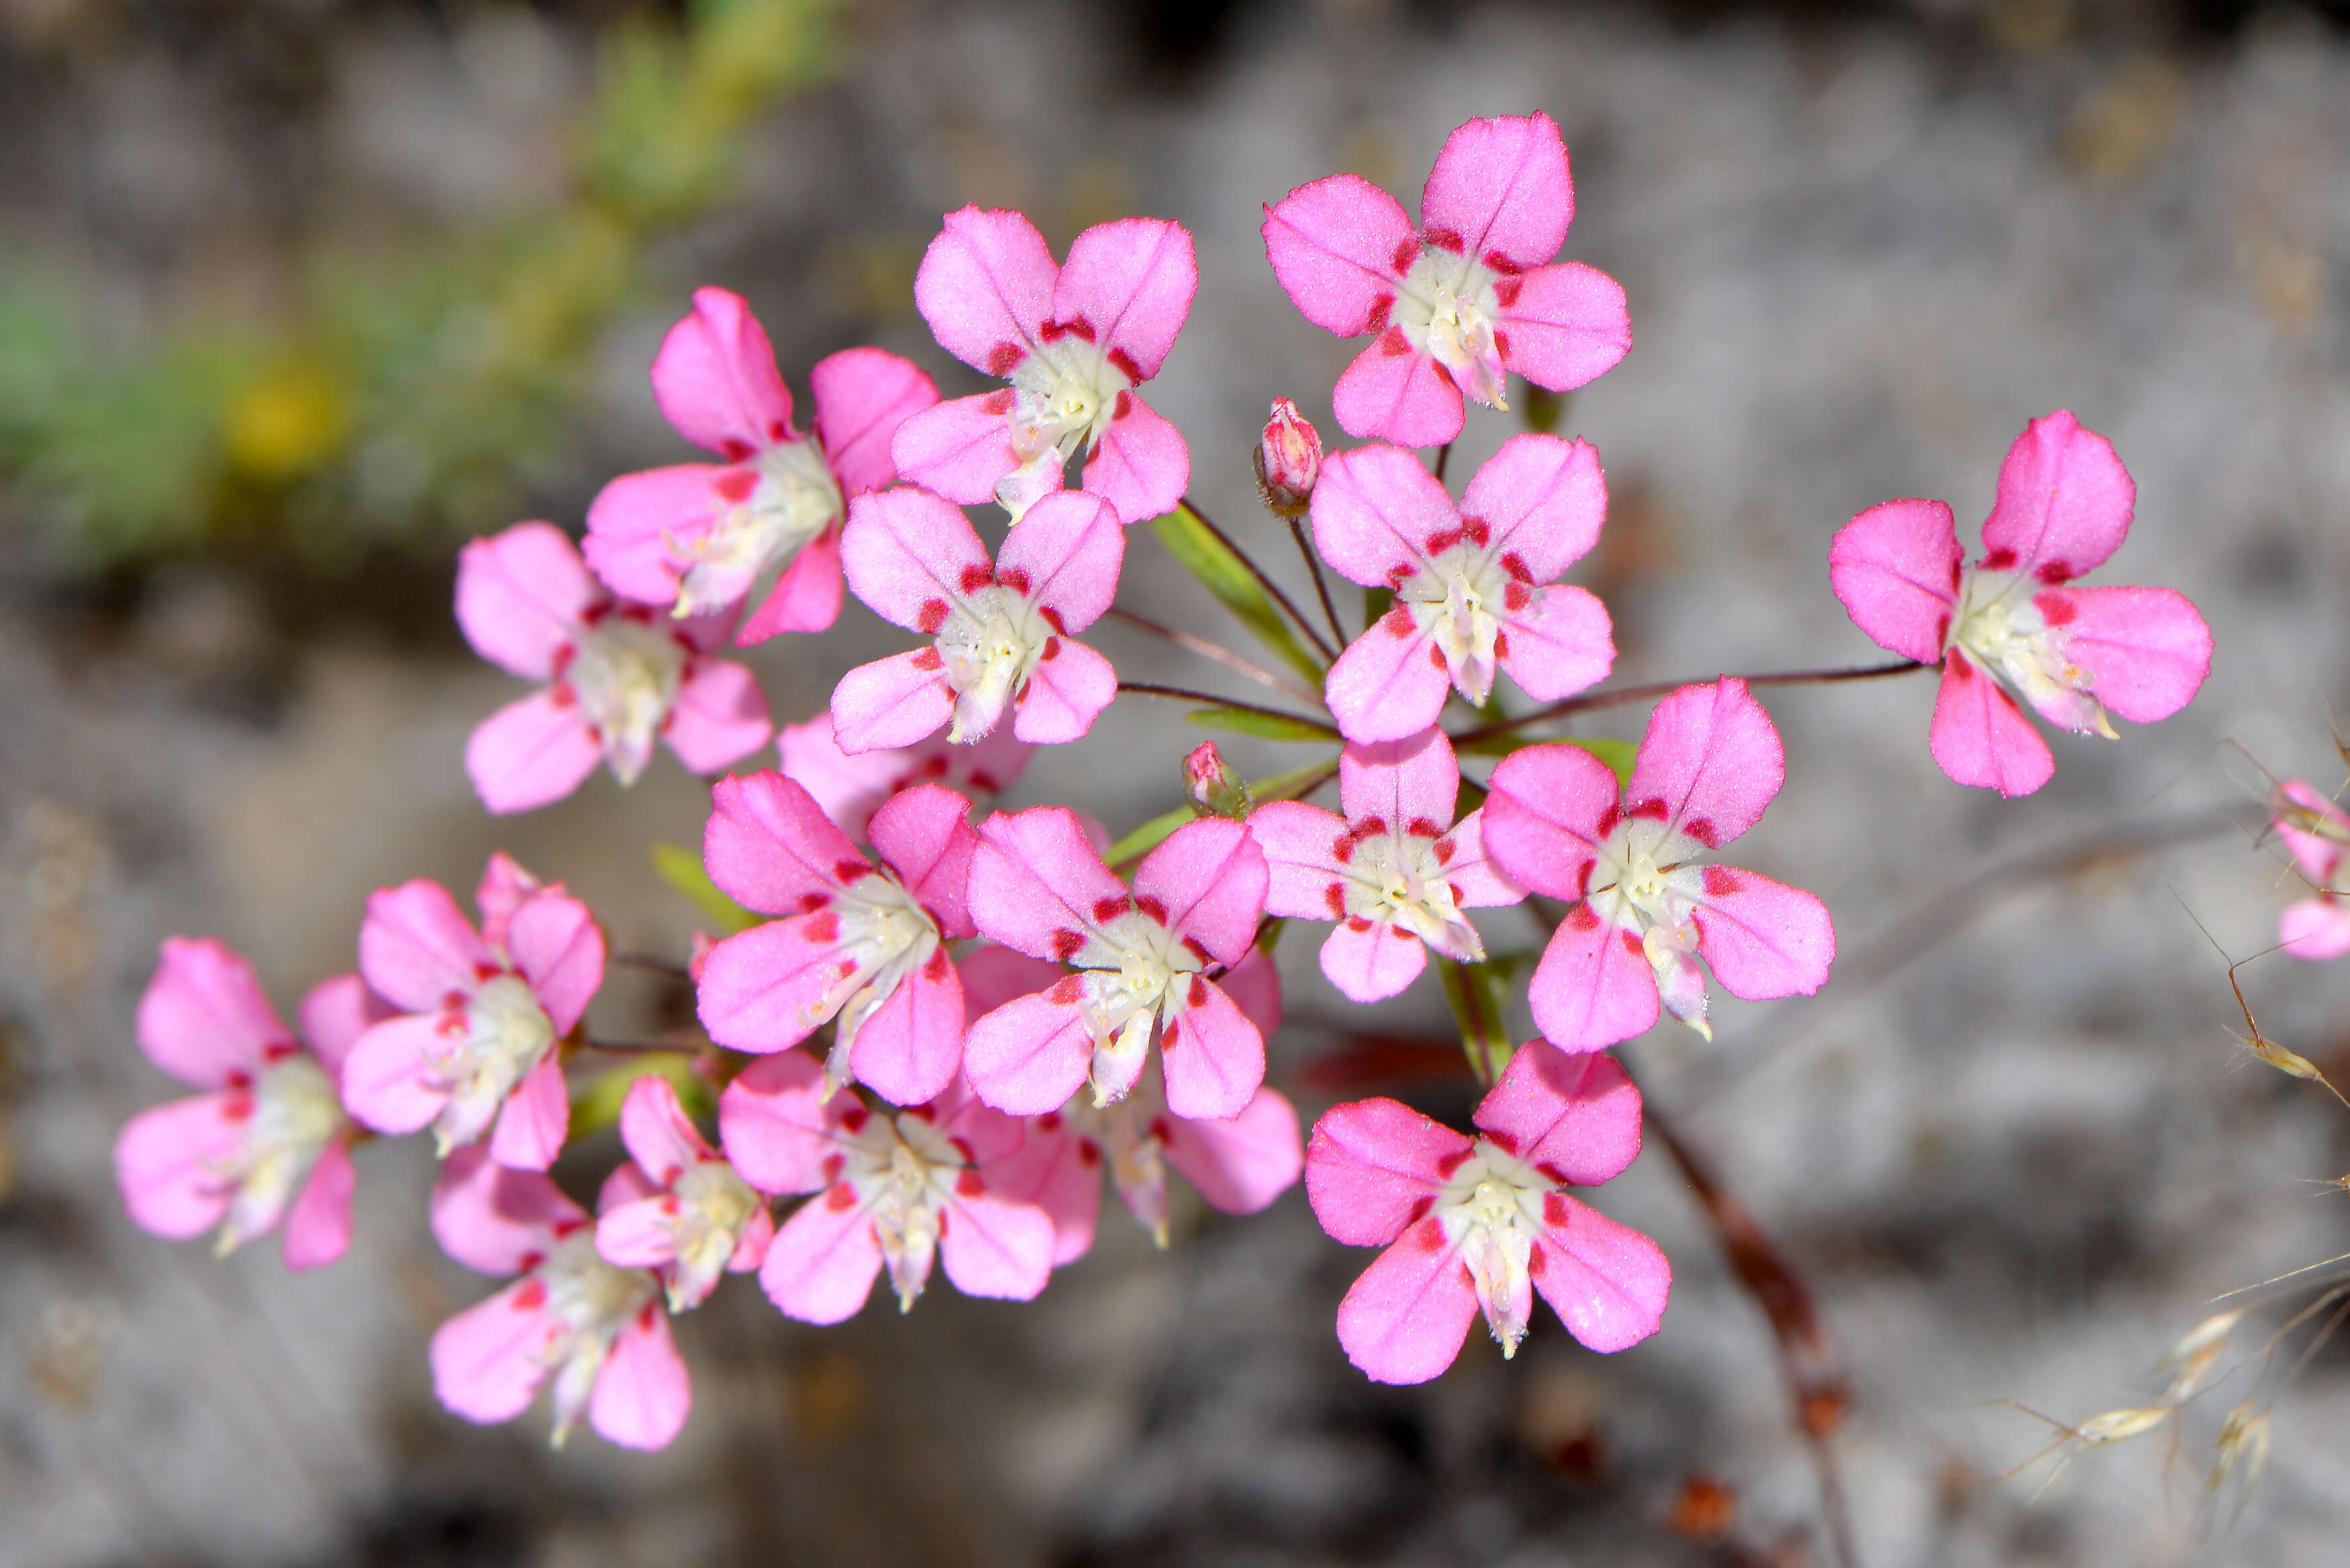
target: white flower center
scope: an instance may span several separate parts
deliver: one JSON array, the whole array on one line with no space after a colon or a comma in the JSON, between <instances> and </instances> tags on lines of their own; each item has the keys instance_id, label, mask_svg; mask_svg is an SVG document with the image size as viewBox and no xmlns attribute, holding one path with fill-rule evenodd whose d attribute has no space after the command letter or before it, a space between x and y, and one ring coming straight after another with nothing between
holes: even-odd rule
<instances>
[{"instance_id":1,"label":"white flower center","mask_svg":"<svg viewBox=\"0 0 2350 1568\"><path fill-rule=\"evenodd\" d=\"M608 614L581 632L562 675L601 744L612 770L623 784L632 784L650 761L653 743L667 719L682 680L688 649L666 628L652 623L645 612L630 608Z\"/></svg>"},{"instance_id":2,"label":"white flower center","mask_svg":"<svg viewBox=\"0 0 2350 1568\"><path fill-rule=\"evenodd\" d=\"M1016 521L1035 501L1060 489L1066 462L1082 453L1089 453L1116 413L1118 397L1134 385L1096 346L1072 335L1043 346L1014 369L1010 379L1017 392L1012 413L1012 445L1021 465L996 483L996 497Z\"/></svg>"},{"instance_id":3,"label":"white flower center","mask_svg":"<svg viewBox=\"0 0 2350 1568\"><path fill-rule=\"evenodd\" d=\"M1494 324L1501 307L1494 289L1499 275L1478 261L1426 246L1405 275L1389 319L1414 347L1445 367L1464 396L1506 411L1506 373L1500 357Z\"/></svg>"},{"instance_id":4,"label":"white flower center","mask_svg":"<svg viewBox=\"0 0 2350 1568\"><path fill-rule=\"evenodd\" d=\"M1418 571L1397 587L1397 600L1445 656L1455 687L1472 702L1482 707L1490 695L1504 629L1496 610L1521 613L1532 604L1537 590L1513 578L1485 547L1465 537L1431 556L1430 569Z\"/></svg>"},{"instance_id":5,"label":"white flower center","mask_svg":"<svg viewBox=\"0 0 2350 1568\"><path fill-rule=\"evenodd\" d=\"M907 1113L897 1116L874 1116L847 1139L848 1150L842 1179L849 1184L871 1220L903 1312L910 1309L928 1281L942 1226L941 1216L969 1163L963 1149L923 1116Z\"/></svg>"},{"instance_id":6,"label":"white flower center","mask_svg":"<svg viewBox=\"0 0 2350 1568\"><path fill-rule=\"evenodd\" d=\"M1544 1226L1544 1199L1556 1185L1482 1137L1467 1158L1444 1183L1432 1210L1469 1271L1490 1327L1507 1356L1512 1356L1527 1330L1531 1306L1530 1259L1534 1243Z\"/></svg>"},{"instance_id":7,"label":"white flower center","mask_svg":"<svg viewBox=\"0 0 2350 1568\"><path fill-rule=\"evenodd\" d=\"M557 1038L552 1023L526 980L509 972L494 976L480 986L460 1010L444 1018L440 1028L446 1043L430 1054L429 1065L451 1096L433 1124L441 1155L475 1140L490 1127L509 1094L547 1054Z\"/></svg>"},{"instance_id":8,"label":"white flower center","mask_svg":"<svg viewBox=\"0 0 2350 1568\"><path fill-rule=\"evenodd\" d=\"M845 509L841 491L815 437L810 436L763 451L745 466L755 478L745 495L732 503L707 532L689 541L671 541L671 557L684 568L673 614L680 618L723 608L744 599L761 576L787 564L806 545L841 519Z\"/></svg>"},{"instance_id":9,"label":"white flower center","mask_svg":"<svg viewBox=\"0 0 2350 1568\"><path fill-rule=\"evenodd\" d=\"M307 1052L286 1056L264 1066L253 1088L250 1113L234 1156L219 1173L223 1186L235 1189L215 1245L222 1256L276 1224L328 1143L340 1134L347 1124L335 1088L319 1063Z\"/></svg>"},{"instance_id":10,"label":"white flower center","mask_svg":"<svg viewBox=\"0 0 2350 1568\"><path fill-rule=\"evenodd\" d=\"M733 1259L746 1224L764 1201L724 1160L700 1160L681 1171L671 1190L677 1205L670 1224L676 1261L669 1286L669 1303L671 1312L687 1310L701 1302Z\"/></svg>"},{"instance_id":11,"label":"white flower center","mask_svg":"<svg viewBox=\"0 0 2350 1568\"><path fill-rule=\"evenodd\" d=\"M605 1262L596 1251L593 1227L587 1227L559 1241L536 1274L546 1293L545 1314L552 1328L536 1354L540 1365L554 1371L555 1444L559 1448L589 1405L596 1381L616 1336L634 1321L657 1293L653 1275L642 1269L619 1267Z\"/></svg>"},{"instance_id":12,"label":"white flower center","mask_svg":"<svg viewBox=\"0 0 2350 1568\"><path fill-rule=\"evenodd\" d=\"M2068 657L2069 631L2051 626L2018 575L1970 569L1962 579L1950 638L1950 644L1963 649L1985 670L1997 672L2042 715L2070 732L2116 738L2108 718L2092 692L2093 677Z\"/></svg>"},{"instance_id":13,"label":"white flower center","mask_svg":"<svg viewBox=\"0 0 2350 1568\"><path fill-rule=\"evenodd\" d=\"M968 596L975 615L954 611L942 625L935 642L955 697L950 742L972 742L990 733L1057 635L1027 597L1003 585L988 585Z\"/></svg>"},{"instance_id":14,"label":"white flower center","mask_svg":"<svg viewBox=\"0 0 2350 1568\"><path fill-rule=\"evenodd\" d=\"M1154 1024L1180 997L1177 987L1205 966L1197 956L1180 945L1162 923L1138 910L1118 915L1105 929L1118 950L1117 965L1089 968L1084 972L1078 1008L1095 1044L1091 1077L1097 1107L1122 1098L1139 1078Z\"/></svg>"},{"instance_id":15,"label":"white flower center","mask_svg":"<svg viewBox=\"0 0 2350 1568\"><path fill-rule=\"evenodd\" d=\"M1466 962L1481 961L1485 954L1478 933L1463 914L1446 875L1450 841L1407 829L1372 834L1357 840L1345 864L1349 876L1342 885L1346 914L1381 923L1390 923L1421 940L1440 954Z\"/></svg>"},{"instance_id":16,"label":"white flower center","mask_svg":"<svg viewBox=\"0 0 2350 1568\"><path fill-rule=\"evenodd\" d=\"M1706 849L1701 842L1650 818L1628 818L1620 822L1600 847L1586 893L1595 913L1610 924L1640 935L1644 954L1655 974L1662 1003L1674 1016L1710 1040L1705 980L1695 961L1700 937L1692 915L1704 888L1704 867L1689 863Z\"/></svg>"},{"instance_id":17,"label":"white flower center","mask_svg":"<svg viewBox=\"0 0 2350 1568\"><path fill-rule=\"evenodd\" d=\"M907 979L932 959L941 941L940 928L891 871L885 867L856 881L836 898L833 909L838 921L838 978L826 1006L838 1006L834 1045L827 1062L827 1093L836 1093L848 1081L851 1051L858 1032Z\"/></svg>"}]
</instances>

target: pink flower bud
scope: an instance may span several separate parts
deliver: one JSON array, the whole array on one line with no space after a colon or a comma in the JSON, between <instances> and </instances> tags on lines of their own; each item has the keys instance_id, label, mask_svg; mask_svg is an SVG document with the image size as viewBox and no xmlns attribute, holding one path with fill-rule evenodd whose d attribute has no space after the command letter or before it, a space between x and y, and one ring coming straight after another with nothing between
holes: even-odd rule
<instances>
[{"instance_id":1,"label":"pink flower bud","mask_svg":"<svg viewBox=\"0 0 2350 1568\"><path fill-rule=\"evenodd\" d=\"M1238 819L1246 818L1252 805L1247 786L1222 759L1214 742L1203 742L1184 759L1184 771L1187 794L1196 813L1204 816L1219 816Z\"/></svg>"},{"instance_id":2,"label":"pink flower bud","mask_svg":"<svg viewBox=\"0 0 2350 1568\"><path fill-rule=\"evenodd\" d=\"M1272 404L1272 413L1253 458L1262 497L1269 509L1284 517L1295 517L1305 512L1322 462L1322 442L1317 431L1288 398L1276 398Z\"/></svg>"}]
</instances>

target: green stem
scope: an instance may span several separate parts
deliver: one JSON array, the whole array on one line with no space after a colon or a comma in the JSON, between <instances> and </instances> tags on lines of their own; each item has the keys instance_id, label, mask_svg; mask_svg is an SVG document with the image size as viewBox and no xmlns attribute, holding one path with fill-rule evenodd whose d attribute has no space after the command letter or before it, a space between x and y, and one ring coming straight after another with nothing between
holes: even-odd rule
<instances>
[{"instance_id":1,"label":"green stem","mask_svg":"<svg viewBox=\"0 0 2350 1568\"><path fill-rule=\"evenodd\" d=\"M1573 714L1663 698L1693 682L1678 680L1617 688L1565 699L1516 718L1484 725L1450 737L1456 747ZM1739 679L1750 686L1769 686L1832 683L1877 679L1935 667L1917 661L1905 659L1876 666L1795 671L1746 673L1709 679Z\"/></svg>"},{"instance_id":2,"label":"green stem","mask_svg":"<svg viewBox=\"0 0 2350 1568\"><path fill-rule=\"evenodd\" d=\"M1326 663L1335 661L1336 651L1326 643L1293 602L1239 545L1209 518L1186 496L1179 502L1179 507L1232 554L1315 648Z\"/></svg>"}]
</instances>

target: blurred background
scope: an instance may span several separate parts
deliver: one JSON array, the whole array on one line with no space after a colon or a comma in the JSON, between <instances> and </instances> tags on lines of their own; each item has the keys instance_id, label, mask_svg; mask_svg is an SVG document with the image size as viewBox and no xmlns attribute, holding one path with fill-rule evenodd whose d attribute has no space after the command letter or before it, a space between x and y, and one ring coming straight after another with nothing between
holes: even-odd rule
<instances>
[{"instance_id":1,"label":"blurred background","mask_svg":"<svg viewBox=\"0 0 2350 1568\"><path fill-rule=\"evenodd\" d=\"M1352 348L1299 319L1262 261L1259 203L1344 168L1412 197L1446 131L1470 115L1546 110L1566 131L1579 204L1567 251L1627 285L1637 346L1565 413L1607 463L1611 521L1576 577L1607 599L1630 681L1877 659L1827 591L1825 544L1854 510L1897 494L1949 499L1970 542L2014 433L2059 405L2113 439L2140 485L2135 535L2100 579L2178 586L2213 622L2220 660L2186 715L2110 745L2059 737L2056 782L2017 804L1949 784L1927 758L1922 680L1770 693L1791 753L1789 787L1736 859L1825 896L1844 936L1837 981L1816 1001L1719 1007L1714 1044L1664 1030L1623 1054L1812 1291L1850 1399L1834 1442L1861 1559L1873 1565L2338 1563L2350 1533L2350 1358L2324 1347L2277 1398L2259 1489L2206 1497L2218 1425L2248 1374L2132 1442L2001 1480L2054 1434L2003 1398L2073 1421L2151 1399L2154 1365L2221 1293L2346 1251L2345 1108L2242 1056L2223 960L2262 949L2294 888L2250 829L2265 768L2341 783L2329 724L2350 691L2350 7L2108 0L1552 6L1359 0L1101 5L1005 0L0 0L0 1564L1825 1564L1820 1495L1763 1316L1658 1140L1599 1205L1659 1238L1678 1272L1664 1333L1618 1357L1583 1353L1546 1314L1512 1366L1482 1335L1426 1388L1371 1388L1344 1363L1330 1318L1366 1254L1327 1241L1296 1193L1246 1221L1183 1208L1167 1252L1109 1210L1097 1249L1028 1307L930 1296L827 1332L785 1323L740 1281L679 1326L698 1401L683 1438L650 1459L581 1437L550 1455L543 1408L508 1429L468 1428L433 1406L421 1352L433 1325L490 1288L440 1259L422 1223L431 1154L414 1140L361 1150L359 1240L337 1268L290 1278L266 1244L224 1262L135 1233L115 1200L108 1151L127 1116L177 1091L136 1052L131 1014L165 933L213 933L252 956L281 1006L351 961L365 894L416 874L468 888L494 846L588 898L622 948L683 954L696 916L651 873L650 844L696 841L707 796L670 761L521 820L486 819L459 766L470 726L521 688L468 655L447 612L456 545L526 515L576 524L608 476L692 455L658 420L644 369L697 283L749 295L795 385L822 353L868 340L916 357L951 396L980 389L912 313L911 275L941 213L968 201L1027 210L1054 242L1130 211L1180 219L1199 237L1201 296L1152 399L1190 436L1196 498L1304 593L1304 575L1253 498L1246 452L1274 394L1320 421ZM1282 947L1290 1012L1273 1072L1306 1111L1373 1089L1461 1122L1471 1091L1439 1072L1451 1023L1432 980L1377 1014L1346 1008L1297 930ZM1123 831L1175 803L1180 710L1126 700L1087 746L1042 753L1009 802L1070 801ZM2269 958L2241 976L2267 1035L2350 1078L2350 971ZM843 669L903 643L853 603L835 633L754 653L779 721L816 713ZM1122 600L1233 641L1240 628L1138 533ZM620 1035L678 1006L643 976L616 972L593 1016ZM1105 627L1112 659L1208 686L1218 672ZM1518 425L1479 410L1453 460L1455 481ZM2260 1306L2239 1336L2252 1349L2314 1292ZM1253 777L1299 760L1271 742L1226 748ZM618 1150L606 1133L564 1168L582 1192ZM1514 913L1485 922L1496 950L1538 941ZM1638 737L1637 708L1588 732Z\"/></svg>"}]
</instances>

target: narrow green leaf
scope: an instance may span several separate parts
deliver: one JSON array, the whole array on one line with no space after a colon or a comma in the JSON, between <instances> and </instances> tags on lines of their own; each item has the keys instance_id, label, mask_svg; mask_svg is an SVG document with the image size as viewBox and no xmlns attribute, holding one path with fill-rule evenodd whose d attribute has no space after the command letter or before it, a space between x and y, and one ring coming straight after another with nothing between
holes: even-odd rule
<instances>
[{"instance_id":1,"label":"narrow green leaf","mask_svg":"<svg viewBox=\"0 0 2350 1568\"><path fill-rule=\"evenodd\" d=\"M1585 750L1608 765L1617 776L1620 789L1627 784L1637 758L1638 747L1634 742L1614 738L1569 739L1565 742Z\"/></svg>"},{"instance_id":2,"label":"narrow green leaf","mask_svg":"<svg viewBox=\"0 0 2350 1568\"><path fill-rule=\"evenodd\" d=\"M1514 1049L1507 1034L1505 1020L1509 996L1505 975L1492 962L1467 964L1450 959L1440 959L1440 971L1447 999L1452 1009L1469 1066L1481 1085L1490 1085L1499 1079Z\"/></svg>"},{"instance_id":3,"label":"narrow green leaf","mask_svg":"<svg viewBox=\"0 0 2350 1568\"><path fill-rule=\"evenodd\" d=\"M1364 593L1364 629L1367 630L1383 618L1392 606L1394 595L1391 588L1367 588Z\"/></svg>"},{"instance_id":4,"label":"narrow green leaf","mask_svg":"<svg viewBox=\"0 0 2350 1568\"><path fill-rule=\"evenodd\" d=\"M1187 510L1181 508L1153 520L1152 529L1176 560L1186 568L1271 651L1318 689L1326 674L1324 666L1299 639L1255 576L1237 555Z\"/></svg>"},{"instance_id":5,"label":"narrow green leaf","mask_svg":"<svg viewBox=\"0 0 2350 1568\"><path fill-rule=\"evenodd\" d=\"M661 842L653 846L652 855L656 871L666 883L694 905L702 916L729 936L760 923L760 917L736 904L710 880L700 856L681 846Z\"/></svg>"},{"instance_id":6,"label":"narrow green leaf","mask_svg":"<svg viewBox=\"0 0 2350 1568\"><path fill-rule=\"evenodd\" d=\"M702 1118L715 1115L715 1100L705 1079L695 1070L693 1057L684 1053L649 1053L597 1075L573 1092L569 1135L576 1139L615 1125L630 1087L640 1078L656 1075L668 1079L676 1089L688 1117Z\"/></svg>"},{"instance_id":7,"label":"narrow green leaf","mask_svg":"<svg viewBox=\"0 0 2350 1568\"><path fill-rule=\"evenodd\" d=\"M1239 708L1195 709L1186 715L1189 722L1201 727L1243 733L1268 739L1335 742L1341 738L1331 725L1258 710Z\"/></svg>"},{"instance_id":8,"label":"narrow green leaf","mask_svg":"<svg viewBox=\"0 0 2350 1568\"><path fill-rule=\"evenodd\" d=\"M1279 774L1249 786L1252 799L1260 805L1267 802L1300 799L1336 774L1336 764L1334 761L1313 764Z\"/></svg>"},{"instance_id":9,"label":"narrow green leaf","mask_svg":"<svg viewBox=\"0 0 2350 1568\"><path fill-rule=\"evenodd\" d=\"M1140 859L1180 828L1198 817L1188 805L1154 817L1114 843L1105 856L1106 862L1112 867Z\"/></svg>"}]
</instances>

